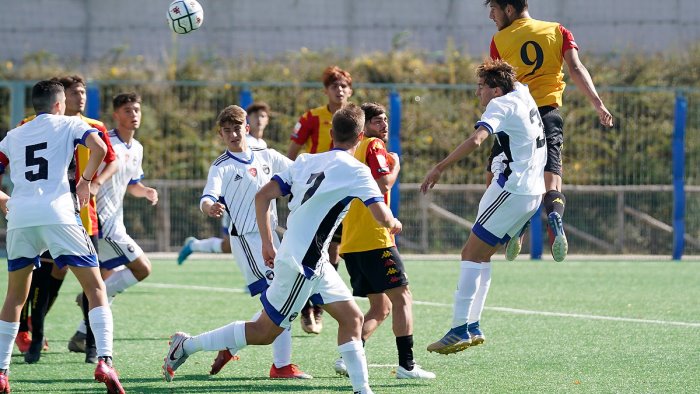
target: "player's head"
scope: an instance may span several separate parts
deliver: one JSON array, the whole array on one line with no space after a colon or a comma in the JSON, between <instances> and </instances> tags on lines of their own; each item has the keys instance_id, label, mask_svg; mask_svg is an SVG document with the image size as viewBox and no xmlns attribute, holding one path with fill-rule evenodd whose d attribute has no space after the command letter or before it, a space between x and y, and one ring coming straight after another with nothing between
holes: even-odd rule
<instances>
[{"instance_id":1,"label":"player's head","mask_svg":"<svg viewBox=\"0 0 700 394\"><path fill-rule=\"evenodd\" d=\"M527 11L528 7L527 0L485 0L484 5L490 7L489 17L496 23L498 30L502 30L511 25L513 21L521 17L523 13Z\"/></svg>"},{"instance_id":2,"label":"player's head","mask_svg":"<svg viewBox=\"0 0 700 394\"><path fill-rule=\"evenodd\" d=\"M113 98L112 104L113 108L113 117L117 125L117 130L128 131L135 130L140 127L141 115L141 97L137 93L131 92L119 94Z\"/></svg>"},{"instance_id":3,"label":"player's head","mask_svg":"<svg viewBox=\"0 0 700 394\"><path fill-rule=\"evenodd\" d=\"M249 127L246 122L247 112L237 105L230 105L222 110L219 114L216 121L219 128L218 132L223 141L227 145L227 149L233 152L242 152L247 150L246 136L248 133Z\"/></svg>"},{"instance_id":4,"label":"player's head","mask_svg":"<svg viewBox=\"0 0 700 394\"><path fill-rule=\"evenodd\" d=\"M478 96L482 106L486 106L493 98L502 96L514 90L516 79L515 69L509 64L501 59L497 60L487 59L481 65L477 67L476 73L478 80L476 95Z\"/></svg>"},{"instance_id":5,"label":"player's head","mask_svg":"<svg viewBox=\"0 0 700 394\"><path fill-rule=\"evenodd\" d=\"M64 115L65 107L65 94L63 85L54 80L44 80L35 84L32 89L32 96L31 98L33 107L36 114L47 113Z\"/></svg>"},{"instance_id":6,"label":"player's head","mask_svg":"<svg viewBox=\"0 0 700 394\"><path fill-rule=\"evenodd\" d=\"M348 99L352 96L352 77L348 72L336 66L329 66L324 71L322 77L322 81L324 85L324 91L328 98L330 104L338 107L346 104Z\"/></svg>"},{"instance_id":7,"label":"player's head","mask_svg":"<svg viewBox=\"0 0 700 394\"><path fill-rule=\"evenodd\" d=\"M363 110L359 107L353 104L347 104L333 114L332 123L332 128L331 133L334 145L341 147L345 147L349 148L355 146L359 141L362 135L365 121L365 115Z\"/></svg>"},{"instance_id":8,"label":"player's head","mask_svg":"<svg viewBox=\"0 0 700 394\"><path fill-rule=\"evenodd\" d=\"M380 139L386 143L388 140L388 120L385 107L375 102L368 103L364 103L360 106L364 113L365 118L364 131L366 137L375 137Z\"/></svg>"},{"instance_id":9,"label":"player's head","mask_svg":"<svg viewBox=\"0 0 700 394\"><path fill-rule=\"evenodd\" d=\"M249 105L246 109L248 116L248 121L250 128L250 134L257 138L262 138L264 130L267 126L269 122L270 112L270 108L267 103L260 101Z\"/></svg>"},{"instance_id":10,"label":"player's head","mask_svg":"<svg viewBox=\"0 0 700 394\"><path fill-rule=\"evenodd\" d=\"M65 89L66 101L66 109L65 114L71 116L84 113L86 102L86 84L84 79L79 75L69 75L60 77L54 79L61 83Z\"/></svg>"}]
</instances>

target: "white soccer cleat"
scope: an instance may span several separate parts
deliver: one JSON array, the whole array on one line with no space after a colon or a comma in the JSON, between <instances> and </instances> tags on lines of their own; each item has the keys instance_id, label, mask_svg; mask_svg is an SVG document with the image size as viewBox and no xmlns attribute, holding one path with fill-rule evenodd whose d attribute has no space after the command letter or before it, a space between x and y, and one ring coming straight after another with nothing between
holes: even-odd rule
<instances>
[{"instance_id":1,"label":"white soccer cleat","mask_svg":"<svg viewBox=\"0 0 700 394\"><path fill-rule=\"evenodd\" d=\"M167 382L173 381L176 369L187 360L188 356L185 352L183 346L185 341L191 337L189 334L178 332L171 336L170 347L166 356L164 359L163 370L164 377Z\"/></svg>"},{"instance_id":2,"label":"white soccer cleat","mask_svg":"<svg viewBox=\"0 0 700 394\"><path fill-rule=\"evenodd\" d=\"M506 244L505 251L505 257L507 261L514 261L520 253L522 248L522 243L520 237L515 237L511 238Z\"/></svg>"},{"instance_id":3,"label":"white soccer cleat","mask_svg":"<svg viewBox=\"0 0 700 394\"><path fill-rule=\"evenodd\" d=\"M412 370L407 370L401 366L398 366L396 373L396 379L434 379L437 377L434 373L427 371L423 369L417 363Z\"/></svg>"},{"instance_id":4,"label":"white soccer cleat","mask_svg":"<svg viewBox=\"0 0 700 394\"><path fill-rule=\"evenodd\" d=\"M336 359L334 366L335 373L342 376L349 377L346 364L345 365L344 361L341 356L341 358Z\"/></svg>"}]
</instances>

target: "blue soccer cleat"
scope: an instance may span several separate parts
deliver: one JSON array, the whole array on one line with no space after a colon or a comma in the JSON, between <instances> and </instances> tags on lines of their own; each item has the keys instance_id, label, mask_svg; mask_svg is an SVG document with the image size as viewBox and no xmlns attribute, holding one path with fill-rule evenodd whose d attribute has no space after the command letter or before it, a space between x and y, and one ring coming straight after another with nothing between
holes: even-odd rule
<instances>
[{"instance_id":1,"label":"blue soccer cleat","mask_svg":"<svg viewBox=\"0 0 700 394\"><path fill-rule=\"evenodd\" d=\"M182 265L187 258L193 253L193 250L191 249L191 245L194 241L198 240L194 237L188 237L185 241L183 246L180 251L178 255L177 261L178 265Z\"/></svg>"},{"instance_id":2,"label":"blue soccer cleat","mask_svg":"<svg viewBox=\"0 0 700 394\"><path fill-rule=\"evenodd\" d=\"M482 344L485 342L485 336L480 329L479 325L479 321L477 321L472 323L468 324L467 329L471 339L471 346Z\"/></svg>"},{"instance_id":3,"label":"blue soccer cleat","mask_svg":"<svg viewBox=\"0 0 700 394\"><path fill-rule=\"evenodd\" d=\"M430 352L436 352L442 354L447 354L456 353L464 350L471 346L471 338L465 326L450 329L440 340L429 345L426 349Z\"/></svg>"}]
</instances>

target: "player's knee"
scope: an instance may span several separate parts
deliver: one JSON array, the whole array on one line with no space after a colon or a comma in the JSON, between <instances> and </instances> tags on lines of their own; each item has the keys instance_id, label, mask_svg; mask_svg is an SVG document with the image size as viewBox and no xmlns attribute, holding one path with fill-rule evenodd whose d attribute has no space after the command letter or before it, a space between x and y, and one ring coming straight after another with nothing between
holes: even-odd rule
<instances>
[{"instance_id":1,"label":"player's knee","mask_svg":"<svg viewBox=\"0 0 700 394\"><path fill-rule=\"evenodd\" d=\"M138 281L142 281L150 275L152 268L151 264L148 258L143 256L138 259L132 263L128 267L132 272L134 276Z\"/></svg>"}]
</instances>

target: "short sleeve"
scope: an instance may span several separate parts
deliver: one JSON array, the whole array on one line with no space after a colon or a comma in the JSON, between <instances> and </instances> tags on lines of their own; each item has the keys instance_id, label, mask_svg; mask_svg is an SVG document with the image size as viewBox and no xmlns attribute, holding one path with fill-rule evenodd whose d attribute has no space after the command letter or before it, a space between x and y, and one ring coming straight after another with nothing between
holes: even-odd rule
<instances>
[{"instance_id":1,"label":"short sleeve","mask_svg":"<svg viewBox=\"0 0 700 394\"><path fill-rule=\"evenodd\" d=\"M295 164L291 164L288 168L281 172L276 174L272 177L271 181L277 182L281 190L282 196L286 196L291 193L292 179L292 172Z\"/></svg>"},{"instance_id":2,"label":"short sleeve","mask_svg":"<svg viewBox=\"0 0 700 394\"><path fill-rule=\"evenodd\" d=\"M494 38L492 38L490 45L490 55L491 59L496 60L501 59L501 57L498 51Z\"/></svg>"},{"instance_id":3,"label":"short sleeve","mask_svg":"<svg viewBox=\"0 0 700 394\"><path fill-rule=\"evenodd\" d=\"M368 167L364 166L359 168L356 174L353 190L355 197L359 198L367 206L380 201L384 202L384 197L380 191Z\"/></svg>"},{"instance_id":4,"label":"short sleeve","mask_svg":"<svg viewBox=\"0 0 700 394\"><path fill-rule=\"evenodd\" d=\"M366 162L374 179L376 179L391 173L389 162L388 153L382 140L376 139L368 144L366 152Z\"/></svg>"},{"instance_id":5,"label":"short sleeve","mask_svg":"<svg viewBox=\"0 0 700 394\"><path fill-rule=\"evenodd\" d=\"M6 169L9 164L9 158L3 153L5 149L5 145L4 140L0 143L0 175L4 174Z\"/></svg>"},{"instance_id":6,"label":"short sleeve","mask_svg":"<svg viewBox=\"0 0 700 394\"><path fill-rule=\"evenodd\" d=\"M223 181L221 172L219 168L215 166L211 166L209 170L207 181L202 194L200 201L204 199L210 199L215 202L218 201L221 194Z\"/></svg>"},{"instance_id":7,"label":"short sleeve","mask_svg":"<svg viewBox=\"0 0 700 394\"><path fill-rule=\"evenodd\" d=\"M300 117L298 121L295 125L294 130L290 138L294 142L300 145L304 145L310 136L313 128L313 116L310 110L306 113Z\"/></svg>"},{"instance_id":8,"label":"short sleeve","mask_svg":"<svg viewBox=\"0 0 700 394\"><path fill-rule=\"evenodd\" d=\"M290 167L294 162L288 158L277 151L273 149L268 149L270 160L271 169L273 174L280 173Z\"/></svg>"},{"instance_id":9,"label":"short sleeve","mask_svg":"<svg viewBox=\"0 0 700 394\"><path fill-rule=\"evenodd\" d=\"M511 108L500 100L492 99L487 106L480 120L476 123L474 128L476 129L483 125L488 131L490 135L498 132L501 125L511 111Z\"/></svg>"},{"instance_id":10,"label":"short sleeve","mask_svg":"<svg viewBox=\"0 0 700 394\"><path fill-rule=\"evenodd\" d=\"M94 132L98 132L98 130L89 125L81 119L77 117L64 117L67 121L67 125L69 129L73 140L78 142L80 144L85 146L85 140L90 133Z\"/></svg>"},{"instance_id":11,"label":"short sleeve","mask_svg":"<svg viewBox=\"0 0 700 394\"><path fill-rule=\"evenodd\" d=\"M562 35L563 40L562 49L562 57L569 49L577 49L578 51L578 46L575 41L573 34L567 29L563 26L559 24L559 28Z\"/></svg>"},{"instance_id":12,"label":"short sleeve","mask_svg":"<svg viewBox=\"0 0 700 394\"><path fill-rule=\"evenodd\" d=\"M113 161L117 158L109 137L107 130L102 126L96 126L97 130L101 132L100 136L103 142L105 143L107 150L106 154L103 160L105 163L109 163Z\"/></svg>"}]
</instances>

